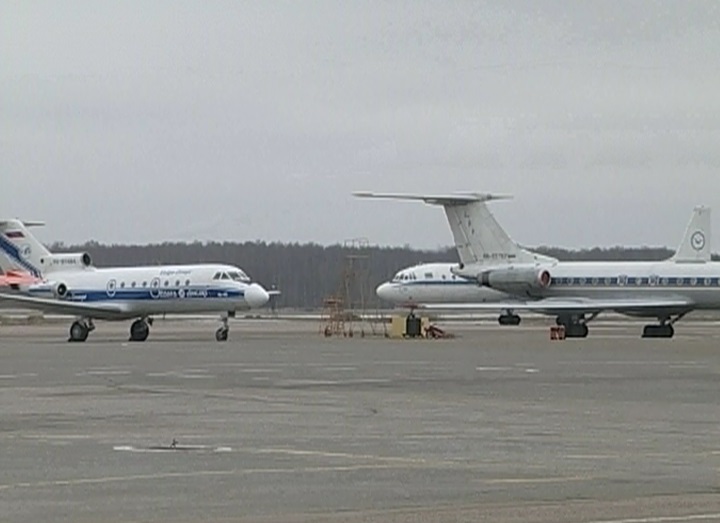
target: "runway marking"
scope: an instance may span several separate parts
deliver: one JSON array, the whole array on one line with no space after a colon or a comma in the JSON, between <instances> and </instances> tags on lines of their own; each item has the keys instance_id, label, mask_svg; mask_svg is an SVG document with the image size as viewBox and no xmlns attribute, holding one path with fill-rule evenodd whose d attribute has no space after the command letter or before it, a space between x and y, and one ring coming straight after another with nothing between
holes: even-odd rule
<instances>
[{"instance_id":1,"label":"runway marking","mask_svg":"<svg viewBox=\"0 0 720 523\"><path fill-rule=\"evenodd\" d=\"M496 372L515 371L529 373L538 373L539 369L531 367L527 368L520 367L502 366L478 366L475 370L479 372L483 372L488 371Z\"/></svg>"},{"instance_id":2,"label":"runway marking","mask_svg":"<svg viewBox=\"0 0 720 523\"><path fill-rule=\"evenodd\" d=\"M166 453L192 451L192 452L207 451L214 453L225 453L232 452L232 448L223 446L215 447L204 445L179 445L175 447L168 446L162 447L137 447L126 445L113 446L113 450L137 453Z\"/></svg>"},{"instance_id":3,"label":"runway marking","mask_svg":"<svg viewBox=\"0 0 720 523\"><path fill-rule=\"evenodd\" d=\"M151 474L145 474L121 476L111 476L95 478L87 478L67 479L32 482L23 482L8 484L0 484L0 491L29 488L68 487L86 485L95 485L146 480L178 479L185 478L206 477L237 476L259 474L295 474L331 472L348 472L362 470L373 470L407 468L407 465L373 464L371 465L322 466L311 467L239 469L231 470L207 470L184 472L174 472Z\"/></svg>"},{"instance_id":4,"label":"runway marking","mask_svg":"<svg viewBox=\"0 0 720 523\"><path fill-rule=\"evenodd\" d=\"M589 481L594 478L588 477L574 476L572 477L559 477L537 478L508 478L488 479L486 480L480 479L476 481L487 484L532 484L553 483L570 482Z\"/></svg>"},{"instance_id":5,"label":"runway marking","mask_svg":"<svg viewBox=\"0 0 720 523\"><path fill-rule=\"evenodd\" d=\"M706 514L697 514L681 516L653 516L638 518L632 518L609 520L596 520L588 523L666 523L679 522L694 521L715 520L720 519L720 513L708 513Z\"/></svg>"},{"instance_id":6,"label":"runway marking","mask_svg":"<svg viewBox=\"0 0 720 523\"><path fill-rule=\"evenodd\" d=\"M351 385L374 384L379 384L392 382L390 379L379 379L361 379L339 380L325 380L303 379L294 379L282 380L278 382L278 386L292 386L315 385Z\"/></svg>"},{"instance_id":7,"label":"runway marking","mask_svg":"<svg viewBox=\"0 0 720 523\"><path fill-rule=\"evenodd\" d=\"M585 455L581 454L572 454L570 455L566 455L565 458L570 459L616 459L620 457L619 455L605 454L607 455L599 454L589 454Z\"/></svg>"},{"instance_id":8,"label":"runway marking","mask_svg":"<svg viewBox=\"0 0 720 523\"><path fill-rule=\"evenodd\" d=\"M374 460L401 463L427 464L428 460L421 458L407 458L388 456L384 456L364 454L358 454L339 452L330 452L294 449L278 448L270 448L266 449L258 449L253 452L260 454L281 454L301 456L317 456L331 458L346 458L351 459ZM447 464L453 464L450 462L444 462Z\"/></svg>"},{"instance_id":9,"label":"runway marking","mask_svg":"<svg viewBox=\"0 0 720 523\"><path fill-rule=\"evenodd\" d=\"M104 376L109 375L107 376L118 375L127 375L131 374L131 371L125 370L91 370L89 371L85 371L74 374L77 376L83 376L87 375L94 376Z\"/></svg>"},{"instance_id":10,"label":"runway marking","mask_svg":"<svg viewBox=\"0 0 720 523\"><path fill-rule=\"evenodd\" d=\"M175 371L168 371L166 372L158 372L146 373L146 377L170 377L182 379L213 379L217 376L203 373L192 374Z\"/></svg>"}]
</instances>

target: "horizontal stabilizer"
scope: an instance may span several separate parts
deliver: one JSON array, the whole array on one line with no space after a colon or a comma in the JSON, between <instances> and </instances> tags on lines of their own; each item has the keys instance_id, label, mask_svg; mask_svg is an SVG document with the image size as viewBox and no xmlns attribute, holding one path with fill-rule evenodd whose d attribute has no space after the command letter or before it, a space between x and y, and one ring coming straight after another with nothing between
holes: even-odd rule
<instances>
[{"instance_id":1,"label":"horizontal stabilizer","mask_svg":"<svg viewBox=\"0 0 720 523\"><path fill-rule=\"evenodd\" d=\"M45 222L39 221L24 221L23 219L20 223L26 227L33 227L46 226ZM3 219L5 220L0 219L0 226L3 226L15 223L19 222L16 219Z\"/></svg>"},{"instance_id":2,"label":"horizontal stabilizer","mask_svg":"<svg viewBox=\"0 0 720 523\"><path fill-rule=\"evenodd\" d=\"M361 198L386 199L417 201L422 201L429 204L438 205L462 205L475 202L487 202L497 200L511 199L513 196L505 195L499 195L480 193L465 193L446 195L422 195L395 193L354 192L353 195Z\"/></svg>"}]
</instances>

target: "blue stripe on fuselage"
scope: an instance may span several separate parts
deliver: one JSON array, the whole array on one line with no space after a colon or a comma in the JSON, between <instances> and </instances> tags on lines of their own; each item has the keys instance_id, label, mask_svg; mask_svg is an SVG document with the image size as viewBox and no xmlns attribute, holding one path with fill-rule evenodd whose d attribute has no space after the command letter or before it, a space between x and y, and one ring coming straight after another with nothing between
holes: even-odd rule
<instances>
[{"instance_id":1,"label":"blue stripe on fuselage","mask_svg":"<svg viewBox=\"0 0 720 523\"><path fill-rule=\"evenodd\" d=\"M117 289L109 294L107 290L94 290L71 289L62 300L67 301L98 302L117 301L129 301L168 300L172 299L179 300L210 299L234 299L244 297L244 291L237 289L196 287L183 287L179 288L165 288L153 289L149 288L131 289ZM45 294L53 290L49 287L30 289L30 293Z\"/></svg>"}]
</instances>

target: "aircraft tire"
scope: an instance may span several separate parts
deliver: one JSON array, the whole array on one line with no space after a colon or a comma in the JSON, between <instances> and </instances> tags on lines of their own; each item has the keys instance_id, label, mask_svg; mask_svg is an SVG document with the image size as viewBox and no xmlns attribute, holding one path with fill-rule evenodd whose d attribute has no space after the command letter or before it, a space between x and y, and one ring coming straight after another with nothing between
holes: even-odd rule
<instances>
[{"instance_id":1,"label":"aircraft tire","mask_svg":"<svg viewBox=\"0 0 720 523\"><path fill-rule=\"evenodd\" d=\"M130 329L130 341L141 342L145 341L148 338L150 329L148 324L144 320L140 319L133 322Z\"/></svg>"},{"instance_id":2,"label":"aircraft tire","mask_svg":"<svg viewBox=\"0 0 720 523\"><path fill-rule=\"evenodd\" d=\"M651 324L644 327L642 337L645 338L672 338L674 335L674 327L669 324L655 325Z\"/></svg>"},{"instance_id":3,"label":"aircraft tire","mask_svg":"<svg viewBox=\"0 0 720 523\"><path fill-rule=\"evenodd\" d=\"M521 322L521 317L514 314L510 315L506 315L508 314L499 316L498 321L499 324L505 326L518 326Z\"/></svg>"},{"instance_id":4,"label":"aircraft tire","mask_svg":"<svg viewBox=\"0 0 720 523\"><path fill-rule=\"evenodd\" d=\"M223 327L221 327L216 330L215 336L217 342L224 342L228 340L229 329Z\"/></svg>"},{"instance_id":5,"label":"aircraft tire","mask_svg":"<svg viewBox=\"0 0 720 523\"><path fill-rule=\"evenodd\" d=\"M574 323L565 326L566 330L566 338L585 338L589 335L589 330L586 324L582 323Z\"/></svg>"},{"instance_id":6,"label":"aircraft tire","mask_svg":"<svg viewBox=\"0 0 720 523\"><path fill-rule=\"evenodd\" d=\"M69 342L83 342L87 339L89 332L88 328L83 322L77 321L73 322L70 328Z\"/></svg>"}]
</instances>

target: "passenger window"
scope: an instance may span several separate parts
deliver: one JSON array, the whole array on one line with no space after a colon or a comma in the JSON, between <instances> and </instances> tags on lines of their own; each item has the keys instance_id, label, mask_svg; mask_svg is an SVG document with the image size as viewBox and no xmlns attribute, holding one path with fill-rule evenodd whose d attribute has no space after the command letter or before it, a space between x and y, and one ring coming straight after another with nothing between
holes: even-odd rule
<instances>
[{"instance_id":1,"label":"passenger window","mask_svg":"<svg viewBox=\"0 0 720 523\"><path fill-rule=\"evenodd\" d=\"M164 285L166 287L170 286L169 285L169 281L167 280L165 280Z\"/></svg>"},{"instance_id":2,"label":"passenger window","mask_svg":"<svg viewBox=\"0 0 720 523\"><path fill-rule=\"evenodd\" d=\"M120 288L124 288L125 286L125 282L121 282L120 284Z\"/></svg>"},{"instance_id":3,"label":"passenger window","mask_svg":"<svg viewBox=\"0 0 720 523\"><path fill-rule=\"evenodd\" d=\"M178 287L180 287L180 280L176 280L175 286Z\"/></svg>"},{"instance_id":4,"label":"passenger window","mask_svg":"<svg viewBox=\"0 0 720 523\"><path fill-rule=\"evenodd\" d=\"M131 284L131 288L135 288L136 287L136 283L134 280Z\"/></svg>"},{"instance_id":5,"label":"passenger window","mask_svg":"<svg viewBox=\"0 0 720 523\"><path fill-rule=\"evenodd\" d=\"M185 282L185 286L188 287L190 286L190 280L186 280Z\"/></svg>"}]
</instances>

